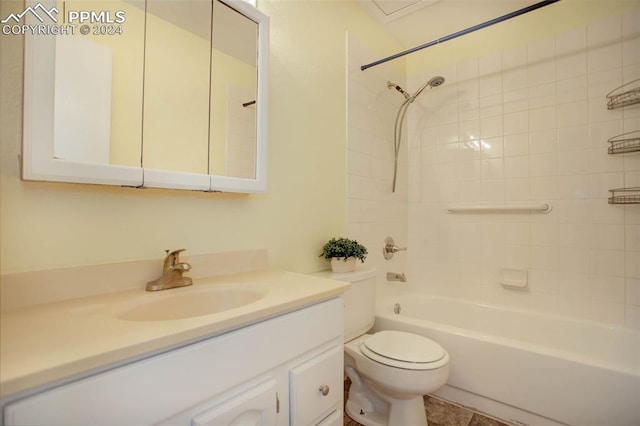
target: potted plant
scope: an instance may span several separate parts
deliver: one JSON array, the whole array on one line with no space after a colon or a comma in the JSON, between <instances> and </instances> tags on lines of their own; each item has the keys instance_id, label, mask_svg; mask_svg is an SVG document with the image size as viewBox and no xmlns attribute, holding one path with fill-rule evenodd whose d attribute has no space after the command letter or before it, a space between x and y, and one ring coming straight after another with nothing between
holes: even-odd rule
<instances>
[{"instance_id":1,"label":"potted plant","mask_svg":"<svg viewBox=\"0 0 640 426\"><path fill-rule=\"evenodd\" d=\"M355 240L351 240L347 238L333 238L324 245L320 256L327 260L331 261L332 272L349 272L355 270L356 260L364 261L368 253L366 248Z\"/></svg>"}]
</instances>

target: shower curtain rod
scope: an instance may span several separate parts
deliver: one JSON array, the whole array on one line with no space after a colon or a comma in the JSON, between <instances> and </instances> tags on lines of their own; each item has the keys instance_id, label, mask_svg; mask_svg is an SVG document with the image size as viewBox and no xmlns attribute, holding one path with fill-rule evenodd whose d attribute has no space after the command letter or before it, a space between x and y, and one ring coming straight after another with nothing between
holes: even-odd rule
<instances>
[{"instance_id":1,"label":"shower curtain rod","mask_svg":"<svg viewBox=\"0 0 640 426\"><path fill-rule=\"evenodd\" d=\"M448 35L404 51L379 60L362 66L360 67L362 71L389 61L423 49L438 44L445 42L458 37L495 24L532 11L559 1L561 0L545 0L540 2L513 12L507 14L457 32Z\"/></svg>"}]
</instances>

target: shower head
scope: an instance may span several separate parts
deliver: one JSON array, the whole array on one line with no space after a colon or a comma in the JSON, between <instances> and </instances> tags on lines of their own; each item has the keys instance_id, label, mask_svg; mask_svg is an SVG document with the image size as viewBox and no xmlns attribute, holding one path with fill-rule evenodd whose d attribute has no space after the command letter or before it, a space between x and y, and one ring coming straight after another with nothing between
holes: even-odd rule
<instances>
[{"instance_id":1,"label":"shower head","mask_svg":"<svg viewBox=\"0 0 640 426\"><path fill-rule=\"evenodd\" d=\"M440 76L436 76L429 80L427 84L432 87L436 87L442 85L445 81L444 77Z\"/></svg>"},{"instance_id":2,"label":"shower head","mask_svg":"<svg viewBox=\"0 0 640 426\"><path fill-rule=\"evenodd\" d=\"M394 89L401 93L405 98L406 99L408 100L410 97L400 86L392 82L388 81L387 80L387 85L388 89Z\"/></svg>"},{"instance_id":3,"label":"shower head","mask_svg":"<svg viewBox=\"0 0 640 426\"><path fill-rule=\"evenodd\" d=\"M414 94L415 95L410 96L410 102L413 102L417 96L419 96L426 87L436 87L442 85L445 81L444 77L440 76L435 76L422 85Z\"/></svg>"}]
</instances>

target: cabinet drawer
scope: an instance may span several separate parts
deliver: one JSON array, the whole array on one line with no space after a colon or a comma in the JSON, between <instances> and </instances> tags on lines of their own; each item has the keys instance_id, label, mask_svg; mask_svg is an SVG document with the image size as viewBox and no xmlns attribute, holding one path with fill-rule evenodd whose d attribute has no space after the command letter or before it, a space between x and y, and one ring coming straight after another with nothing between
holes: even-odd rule
<instances>
[{"instance_id":1,"label":"cabinet drawer","mask_svg":"<svg viewBox=\"0 0 640 426\"><path fill-rule=\"evenodd\" d=\"M341 345L332 348L290 370L290 390L291 424L298 426L314 425L336 409L341 411L343 398L343 347Z\"/></svg>"}]
</instances>

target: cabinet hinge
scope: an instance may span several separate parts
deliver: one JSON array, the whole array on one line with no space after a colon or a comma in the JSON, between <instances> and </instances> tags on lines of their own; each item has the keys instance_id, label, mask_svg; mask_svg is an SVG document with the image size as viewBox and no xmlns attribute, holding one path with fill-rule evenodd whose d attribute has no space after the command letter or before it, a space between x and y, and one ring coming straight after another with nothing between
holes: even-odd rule
<instances>
[{"instance_id":1,"label":"cabinet hinge","mask_svg":"<svg viewBox=\"0 0 640 426\"><path fill-rule=\"evenodd\" d=\"M276 413L279 413L280 411L280 404L278 394L276 391Z\"/></svg>"}]
</instances>

